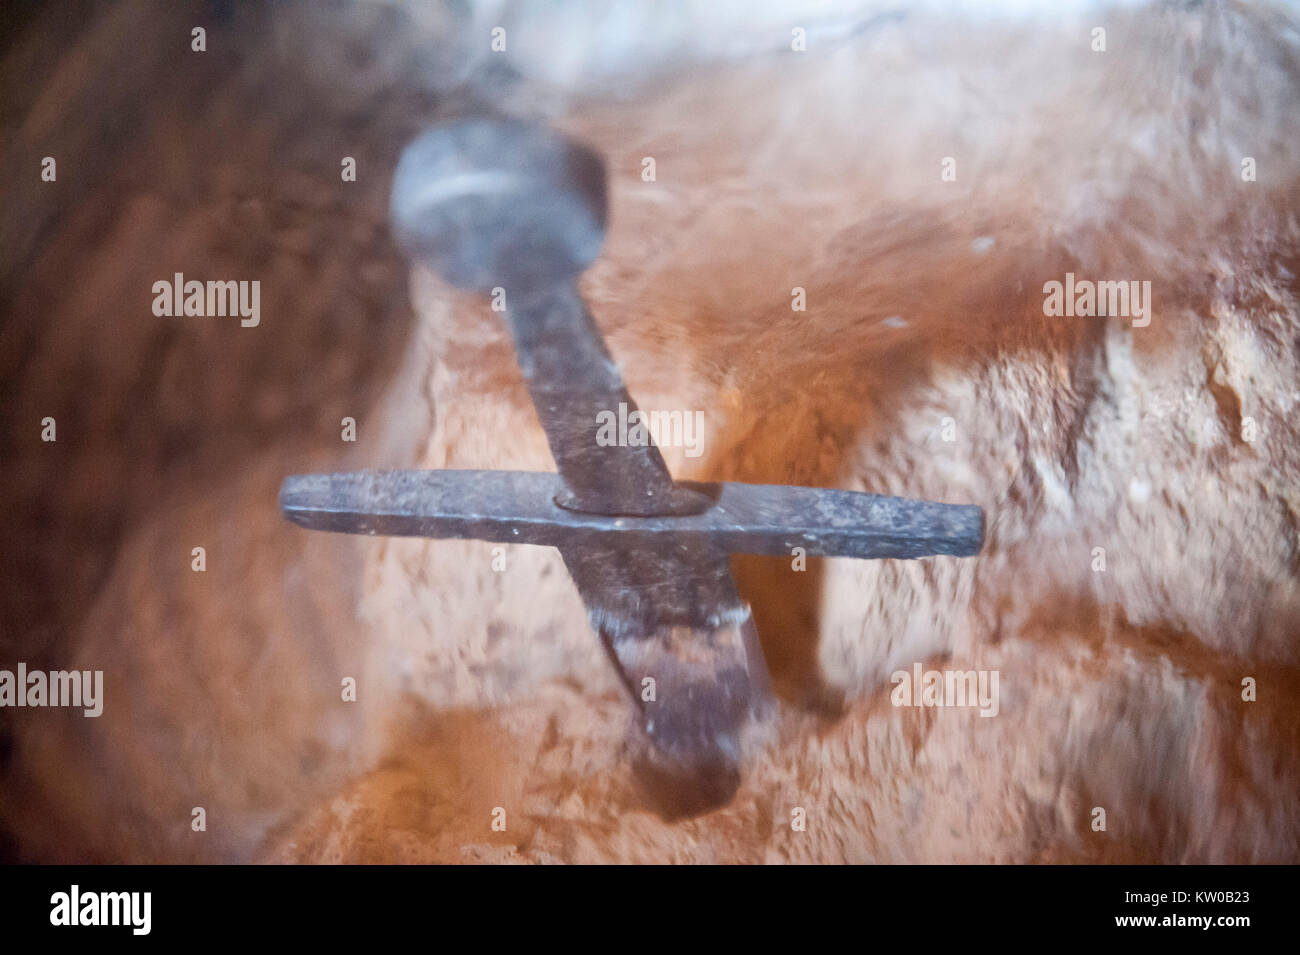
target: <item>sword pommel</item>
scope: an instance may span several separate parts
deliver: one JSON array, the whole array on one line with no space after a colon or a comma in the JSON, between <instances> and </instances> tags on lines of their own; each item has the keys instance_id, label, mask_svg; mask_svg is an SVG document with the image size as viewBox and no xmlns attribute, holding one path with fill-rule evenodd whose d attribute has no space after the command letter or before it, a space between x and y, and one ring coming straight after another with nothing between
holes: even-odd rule
<instances>
[{"instance_id":1,"label":"sword pommel","mask_svg":"<svg viewBox=\"0 0 1300 955\"><path fill-rule=\"evenodd\" d=\"M478 119L438 126L421 135L406 148L397 166L391 197L391 220L399 243L412 258L434 269L454 285L484 294L499 286L517 294L526 288L545 288L574 279L597 258L606 230L606 185L603 161L590 149L544 126L519 121Z\"/></svg>"}]
</instances>

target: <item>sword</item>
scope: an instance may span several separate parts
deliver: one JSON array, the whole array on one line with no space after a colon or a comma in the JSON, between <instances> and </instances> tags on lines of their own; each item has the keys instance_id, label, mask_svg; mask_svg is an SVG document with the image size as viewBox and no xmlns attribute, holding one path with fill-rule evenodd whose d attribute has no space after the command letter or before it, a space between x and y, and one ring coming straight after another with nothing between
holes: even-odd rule
<instances>
[{"instance_id":1,"label":"sword","mask_svg":"<svg viewBox=\"0 0 1300 955\"><path fill-rule=\"evenodd\" d=\"M749 608L737 593L728 558L733 553L781 555L802 547L807 556L886 558L974 555L982 544L984 518L980 508L829 489L674 481L655 442L629 446L596 441L598 414L626 405L629 420L637 409L577 289L577 278L598 255L606 225L605 169L599 155L547 128L523 122L479 119L435 127L409 145L397 165L392 194L392 227L407 253L459 287L479 293L505 291L505 318L533 404L544 429L559 473L454 470L369 471L287 477L279 503L287 519L307 529L350 533L481 540L557 547L587 609L590 621L634 702L646 743L637 764L668 815L692 814L726 803L740 784L741 734L772 705L770 685Z\"/></svg>"}]
</instances>

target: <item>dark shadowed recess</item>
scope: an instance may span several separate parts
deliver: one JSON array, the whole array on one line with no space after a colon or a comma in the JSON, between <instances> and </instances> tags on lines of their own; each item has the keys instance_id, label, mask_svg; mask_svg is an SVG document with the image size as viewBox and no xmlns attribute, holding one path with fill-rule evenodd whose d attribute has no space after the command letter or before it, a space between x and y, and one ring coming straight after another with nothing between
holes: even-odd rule
<instances>
[{"instance_id":1,"label":"dark shadowed recess","mask_svg":"<svg viewBox=\"0 0 1300 955\"><path fill-rule=\"evenodd\" d=\"M352 415L361 426L395 366L411 328L406 265L388 236L387 207L392 168L404 143L445 111L474 108L470 91L435 97L426 70L405 69L444 54L417 47L404 10L373 4L284 5L271 3L66 1L52 4L0 3L0 346L0 490L7 522L0 558L0 663L66 668L79 624L113 570L121 544L172 502L235 481L251 458L281 458L286 473L305 470L340 451L340 419ZM261 324L243 329L237 319L153 316L151 284L178 271L198 280L261 280ZM11 721L0 718L0 862L20 858L18 833L5 833L5 776L12 755ZM357 181L341 182L342 156L356 158ZM45 155L57 159L57 181L40 180ZM194 26L207 30L205 53L190 49ZM57 421L56 442L41 441L41 419Z\"/></svg>"}]
</instances>

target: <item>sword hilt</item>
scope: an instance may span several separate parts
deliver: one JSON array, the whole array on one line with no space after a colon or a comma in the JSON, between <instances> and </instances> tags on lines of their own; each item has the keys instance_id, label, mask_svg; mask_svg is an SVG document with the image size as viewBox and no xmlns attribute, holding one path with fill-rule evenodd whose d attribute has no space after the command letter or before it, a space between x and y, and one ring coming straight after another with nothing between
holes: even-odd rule
<instances>
[{"instance_id":1,"label":"sword hilt","mask_svg":"<svg viewBox=\"0 0 1300 955\"><path fill-rule=\"evenodd\" d=\"M397 166L392 196L392 217L397 238L411 256L466 290L504 294L506 319L529 392L566 488L555 502L572 510L607 515L645 516L700 513L711 504L705 496L675 485L657 446L603 446L596 441L597 415L626 406L629 416L637 409L577 289L576 278L599 254L606 220L605 166L597 153L545 127L520 122L478 119L436 127L414 140Z\"/></svg>"},{"instance_id":2,"label":"sword hilt","mask_svg":"<svg viewBox=\"0 0 1300 955\"><path fill-rule=\"evenodd\" d=\"M557 546L597 629L639 711L646 739L649 778L693 794L672 798L684 813L724 802L737 785L741 737L750 717L766 708L771 689L749 609L736 590L729 564L730 552L789 553L901 558L978 553L984 534L980 508L878 497L849 491L774 486L675 484L656 446L602 446L596 439L597 413L635 404L577 290L577 278L599 253L606 221L604 165L596 154L548 129L514 121L475 120L438 127L415 140L399 161L392 194L393 231L409 254L457 286L479 293L502 291L517 356L560 475L438 471L304 476L287 479L280 498L286 516L308 528L346 532L477 538ZM647 682L658 692L641 696Z\"/></svg>"}]
</instances>

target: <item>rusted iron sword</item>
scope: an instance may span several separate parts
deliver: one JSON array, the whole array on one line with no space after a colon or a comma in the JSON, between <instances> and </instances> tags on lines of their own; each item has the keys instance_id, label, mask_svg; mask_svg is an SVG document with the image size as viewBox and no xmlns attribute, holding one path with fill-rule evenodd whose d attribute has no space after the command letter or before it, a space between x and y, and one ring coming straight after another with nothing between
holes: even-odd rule
<instances>
[{"instance_id":1,"label":"rusted iron sword","mask_svg":"<svg viewBox=\"0 0 1300 955\"><path fill-rule=\"evenodd\" d=\"M436 127L408 146L397 167L391 204L394 231L410 255L462 288L484 293L501 288L518 360L560 473L480 471L373 471L288 477L279 498L284 515L305 528L352 533L471 539L558 547L593 624L637 707L648 746L641 760L672 813L700 811L726 802L739 784L741 731L771 701L766 670L748 607L738 595L729 566L730 553L789 554L798 546L809 556L909 558L977 553L983 540L983 512L977 507L800 487L674 481L655 444L624 446L597 442L598 415L626 404L629 421L636 406L577 290L577 277L595 258L603 241L606 213L604 164L592 151L544 127L515 121L473 120Z\"/></svg>"}]
</instances>

